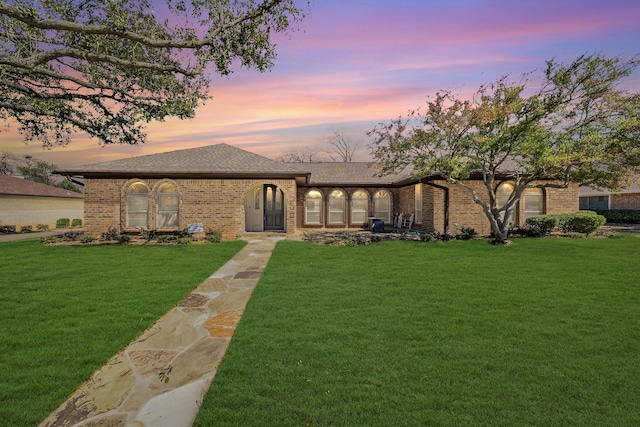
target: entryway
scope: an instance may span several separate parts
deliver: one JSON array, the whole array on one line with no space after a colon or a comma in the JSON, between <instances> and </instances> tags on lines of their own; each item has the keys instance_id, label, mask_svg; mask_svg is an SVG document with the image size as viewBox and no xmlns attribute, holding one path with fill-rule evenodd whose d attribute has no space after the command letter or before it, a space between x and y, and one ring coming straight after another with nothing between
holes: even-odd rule
<instances>
[{"instance_id":1,"label":"entryway","mask_svg":"<svg viewBox=\"0 0 640 427\"><path fill-rule=\"evenodd\" d=\"M285 231L284 212L284 192L274 184L264 184L256 186L247 194L245 206L246 218L246 232L275 231Z\"/></svg>"}]
</instances>

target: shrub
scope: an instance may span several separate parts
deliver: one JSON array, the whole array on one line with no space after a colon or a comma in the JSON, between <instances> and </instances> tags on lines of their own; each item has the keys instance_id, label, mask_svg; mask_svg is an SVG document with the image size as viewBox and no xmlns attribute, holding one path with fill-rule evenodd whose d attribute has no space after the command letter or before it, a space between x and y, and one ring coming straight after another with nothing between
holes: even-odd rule
<instances>
[{"instance_id":1,"label":"shrub","mask_svg":"<svg viewBox=\"0 0 640 427\"><path fill-rule=\"evenodd\" d=\"M222 238L222 234L218 231L208 230L205 235L205 240L208 242L213 243L217 243L221 242Z\"/></svg>"},{"instance_id":2,"label":"shrub","mask_svg":"<svg viewBox=\"0 0 640 427\"><path fill-rule=\"evenodd\" d=\"M459 234L455 236L457 238L455 239L464 240L470 240L474 238L477 234L477 232L471 227L462 227Z\"/></svg>"},{"instance_id":3,"label":"shrub","mask_svg":"<svg viewBox=\"0 0 640 427\"><path fill-rule=\"evenodd\" d=\"M21 226L21 233L25 233L32 232L32 227L31 225Z\"/></svg>"},{"instance_id":4,"label":"shrub","mask_svg":"<svg viewBox=\"0 0 640 427\"><path fill-rule=\"evenodd\" d=\"M68 228L70 225L70 219L68 218L61 218L56 221L56 228Z\"/></svg>"},{"instance_id":5,"label":"shrub","mask_svg":"<svg viewBox=\"0 0 640 427\"><path fill-rule=\"evenodd\" d=\"M120 244L126 244L130 242L131 238L129 235L123 234L121 234L117 236L116 239Z\"/></svg>"},{"instance_id":6,"label":"shrub","mask_svg":"<svg viewBox=\"0 0 640 427\"><path fill-rule=\"evenodd\" d=\"M80 236L84 234L78 231L69 231L60 235L61 239L65 240L66 241L78 241L80 237Z\"/></svg>"},{"instance_id":7,"label":"shrub","mask_svg":"<svg viewBox=\"0 0 640 427\"><path fill-rule=\"evenodd\" d=\"M3 233L15 233L16 231L16 226L14 225L2 225L4 226L0 226L0 232Z\"/></svg>"},{"instance_id":8,"label":"shrub","mask_svg":"<svg viewBox=\"0 0 640 427\"><path fill-rule=\"evenodd\" d=\"M49 228L50 227L46 224L37 224L36 226L36 230L39 231L47 231Z\"/></svg>"},{"instance_id":9,"label":"shrub","mask_svg":"<svg viewBox=\"0 0 640 427\"><path fill-rule=\"evenodd\" d=\"M154 238L156 234L155 230L146 230L142 229L140 233L141 238L142 238L148 242Z\"/></svg>"},{"instance_id":10,"label":"shrub","mask_svg":"<svg viewBox=\"0 0 640 427\"><path fill-rule=\"evenodd\" d=\"M86 234L80 234L78 238L79 241L84 244L92 242L96 240L96 237L92 235Z\"/></svg>"},{"instance_id":11,"label":"shrub","mask_svg":"<svg viewBox=\"0 0 640 427\"><path fill-rule=\"evenodd\" d=\"M183 245L190 244L192 240L191 237L180 237L175 240L176 241L178 245L179 244Z\"/></svg>"},{"instance_id":12,"label":"shrub","mask_svg":"<svg viewBox=\"0 0 640 427\"><path fill-rule=\"evenodd\" d=\"M594 212L605 217L608 223L627 223L640 224L640 210L622 209L617 209L613 210L599 210Z\"/></svg>"},{"instance_id":13,"label":"shrub","mask_svg":"<svg viewBox=\"0 0 640 427\"><path fill-rule=\"evenodd\" d=\"M176 236L168 234L162 234L156 236L156 241L159 243L170 243L176 240L177 238Z\"/></svg>"},{"instance_id":14,"label":"shrub","mask_svg":"<svg viewBox=\"0 0 640 427\"><path fill-rule=\"evenodd\" d=\"M528 218L525 222L525 227L524 227L526 234L533 237L537 237L549 235L558 224L558 217L553 215L538 215Z\"/></svg>"},{"instance_id":15,"label":"shrub","mask_svg":"<svg viewBox=\"0 0 640 427\"><path fill-rule=\"evenodd\" d=\"M116 228L114 227L110 227L107 232L105 232L101 234L101 238L106 241L111 241L116 240L118 236L118 232Z\"/></svg>"},{"instance_id":16,"label":"shrub","mask_svg":"<svg viewBox=\"0 0 640 427\"><path fill-rule=\"evenodd\" d=\"M583 233L588 235L594 232L599 228L606 223L606 218L591 211L581 211L581 212L570 214L563 214L561 221L562 226L561 227L563 232L572 232Z\"/></svg>"},{"instance_id":17,"label":"shrub","mask_svg":"<svg viewBox=\"0 0 640 427\"><path fill-rule=\"evenodd\" d=\"M84 224L83 223L82 219L79 219L77 218L72 220L71 225L73 227L80 227Z\"/></svg>"},{"instance_id":18,"label":"shrub","mask_svg":"<svg viewBox=\"0 0 640 427\"><path fill-rule=\"evenodd\" d=\"M50 236L46 237L42 237L39 241L43 244L51 244L58 243L64 241L64 240L62 237L58 236Z\"/></svg>"}]
</instances>

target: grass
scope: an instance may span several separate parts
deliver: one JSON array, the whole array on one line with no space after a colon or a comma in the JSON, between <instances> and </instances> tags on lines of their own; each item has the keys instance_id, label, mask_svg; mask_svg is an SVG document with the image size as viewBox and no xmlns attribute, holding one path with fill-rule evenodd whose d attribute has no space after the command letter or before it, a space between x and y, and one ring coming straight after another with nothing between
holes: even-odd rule
<instances>
[{"instance_id":1,"label":"grass","mask_svg":"<svg viewBox=\"0 0 640 427\"><path fill-rule=\"evenodd\" d=\"M640 426L640 262L640 239L633 235L614 239L519 239L511 246L492 246L483 241L435 243L389 242L362 247L327 247L287 241L279 243L243 317L199 413L195 426L397 426L401 425L468 426L516 425L521 426Z\"/></svg>"},{"instance_id":2,"label":"grass","mask_svg":"<svg viewBox=\"0 0 640 427\"><path fill-rule=\"evenodd\" d=\"M163 246L44 246L35 240L0 244L0 285L2 298L0 304L0 417L3 425L25 426L38 424L99 367L152 324L241 248L242 241L215 245Z\"/></svg>"}]
</instances>

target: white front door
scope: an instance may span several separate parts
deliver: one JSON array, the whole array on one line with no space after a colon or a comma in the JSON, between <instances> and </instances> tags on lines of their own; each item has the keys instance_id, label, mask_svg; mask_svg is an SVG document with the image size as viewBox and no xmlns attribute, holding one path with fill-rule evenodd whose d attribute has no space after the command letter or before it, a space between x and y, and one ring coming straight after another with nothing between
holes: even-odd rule
<instances>
[{"instance_id":1,"label":"white front door","mask_svg":"<svg viewBox=\"0 0 640 427\"><path fill-rule=\"evenodd\" d=\"M263 196L263 185L258 185L248 192L245 205L246 213L246 231L251 232L256 232L263 231L264 223Z\"/></svg>"}]
</instances>

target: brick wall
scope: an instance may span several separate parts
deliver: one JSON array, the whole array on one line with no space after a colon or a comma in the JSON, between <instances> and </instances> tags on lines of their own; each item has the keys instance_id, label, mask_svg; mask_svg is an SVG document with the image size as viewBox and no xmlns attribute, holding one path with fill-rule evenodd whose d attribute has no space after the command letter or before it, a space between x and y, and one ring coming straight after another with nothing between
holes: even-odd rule
<instances>
[{"instance_id":1,"label":"brick wall","mask_svg":"<svg viewBox=\"0 0 640 427\"><path fill-rule=\"evenodd\" d=\"M149 228L154 230L156 222L156 206L155 191L161 183L168 181L173 182L178 186L179 200L179 229L185 229L189 223L202 223L205 230L211 229L221 232L226 239L231 239L245 232L245 202L248 192L257 185L274 184L283 191L285 206L285 230L289 233L294 233L296 225L296 207L295 203L296 187L295 180L215 179L179 179L173 180L161 179L90 178L85 180L85 229L88 233L99 234L113 227L120 231L138 231L126 228L126 191L130 184L137 181L145 183L149 189Z\"/></svg>"},{"instance_id":2,"label":"brick wall","mask_svg":"<svg viewBox=\"0 0 640 427\"><path fill-rule=\"evenodd\" d=\"M56 221L61 218L78 219L83 219L84 215L84 201L80 198L75 198L71 199L51 197L21 196L3 195L0 198L0 225L14 225L19 229L24 226L32 226L32 230L36 230L36 225L42 224L46 225L51 229L55 229Z\"/></svg>"},{"instance_id":3,"label":"brick wall","mask_svg":"<svg viewBox=\"0 0 640 427\"><path fill-rule=\"evenodd\" d=\"M640 210L640 192L636 193L632 193L616 194L611 195L610 205L610 209L629 209Z\"/></svg>"},{"instance_id":4,"label":"brick wall","mask_svg":"<svg viewBox=\"0 0 640 427\"><path fill-rule=\"evenodd\" d=\"M442 233L445 231L445 199L447 192L439 186L448 188L449 206L449 234L457 234L462 227L473 227L479 235L487 235L491 233L490 225L481 206L473 202L470 191L458 185L449 185L444 181L431 181L433 185L423 184L423 224L416 224L413 228L425 231L432 231L436 230ZM572 184L567 188L547 188L543 190L545 213L554 214L579 211L578 185ZM413 213L414 203L414 185L404 187L399 190L400 199L398 205L402 212ZM484 184L480 181L466 181L465 184L472 188L481 196L488 197ZM514 216L514 224L519 225L524 223L523 203L518 203Z\"/></svg>"}]
</instances>

